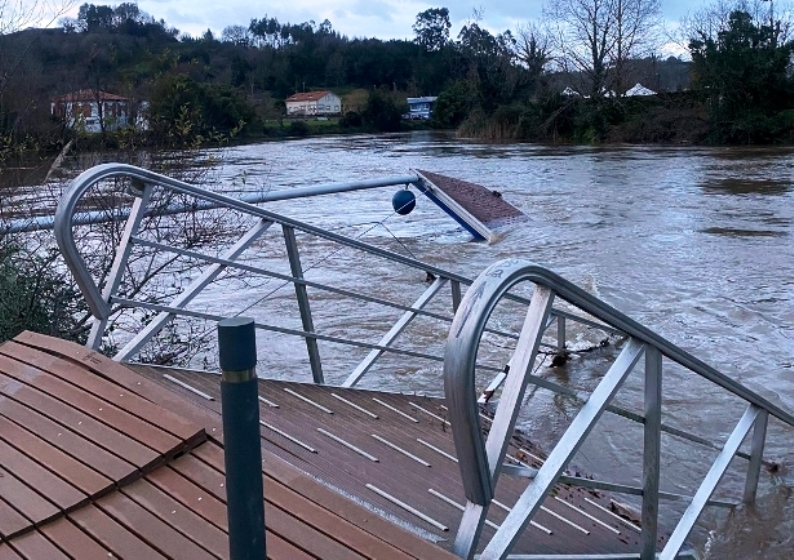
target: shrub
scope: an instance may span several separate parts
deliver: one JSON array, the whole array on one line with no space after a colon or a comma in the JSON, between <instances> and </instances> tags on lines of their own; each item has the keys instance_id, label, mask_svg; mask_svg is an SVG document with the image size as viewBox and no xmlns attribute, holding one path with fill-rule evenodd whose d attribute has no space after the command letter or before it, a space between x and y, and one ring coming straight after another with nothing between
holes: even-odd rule
<instances>
[{"instance_id":1,"label":"shrub","mask_svg":"<svg viewBox=\"0 0 794 560\"><path fill-rule=\"evenodd\" d=\"M52 264L58 252L54 250L44 257L11 244L5 243L0 248L0 342L13 338L24 330L30 330L61 338L84 342L87 333L78 318L86 313L85 303L75 286L57 273Z\"/></svg>"}]
</instances>

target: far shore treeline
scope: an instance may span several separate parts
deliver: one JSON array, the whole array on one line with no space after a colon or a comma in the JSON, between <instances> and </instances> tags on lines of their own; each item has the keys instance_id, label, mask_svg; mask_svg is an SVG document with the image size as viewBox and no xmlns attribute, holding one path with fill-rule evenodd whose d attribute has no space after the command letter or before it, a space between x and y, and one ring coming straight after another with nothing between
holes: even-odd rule
<instances>
[{"instance_id":1,"label":"far shore treeline","mask_svg":"<svg viewBox=\"0 0 794 560\"><path fill-rule=\"evenodd\" d=\"M0 163L14 153L57 151L70 140L82 148L125 148L143 146L193 147L212 143L325 133L395 131L421 127L456 130L459 136L491 141L582 142L652 142L712 144L786 143L794 141L794 73L792 69L793 27L789 12L770 1L718 1L682 22L675 39L661 27L661 0L555 0L547 5L542 19L495 34L484 27L482 14L475 12L454 38L448 8L431 8L417 14L410 41L344 37L328 21L291 24L268 15L224 29L219 37L209 31L197 37L184 34L127 2L115 6L82 4L76 18L63 18L51 29L24 28L24 14L15 14L12 0L0 0ZM54 97L81 90L112 93L130 100L130 127L87 134L69 127L50 110ZM287 118L284 100L294 93L328 89L342 98L342 114L327 120ZM403 121L407 97L438 96L431 121ZM637 82L657 95L626 96ZM689 53L680 57L662 56L675 42Z\"/></svg>"}]
</instances>

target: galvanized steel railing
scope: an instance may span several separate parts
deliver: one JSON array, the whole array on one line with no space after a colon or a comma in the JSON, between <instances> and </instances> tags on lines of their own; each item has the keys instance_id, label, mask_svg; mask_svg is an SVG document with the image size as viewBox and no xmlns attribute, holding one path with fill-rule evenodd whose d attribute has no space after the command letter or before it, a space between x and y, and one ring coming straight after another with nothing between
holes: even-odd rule
<instances>
[{"instance_id":1,"label":"galvanized steel railing","mask_svg":"<svg viewBox=\"0 0 794 560\"><path fill-rule=\"evenodd\" d=\"M115 360L132 360L174 317L190 317L215 322L236 313L214 314L190 308L190 303L224 272L230 270L292 284L302 327L297 329L257 321L256 328L303 338L313 381L324 384L326 374L318 343L335 343L369 350L369 354L346 374L342 386L354 387L385 353L442 364L455 441L468 502L455 542L455 552L468 559L474 554L500 472L534 479L480 557L503 558L557 481L642 496L643 547L636 557L646 560L656 557L659 499L692 500L659 558L674 559L705 505L734 506L732 502L711 499L712 493L734 455L750 460L743 501L755 500L769 413L789 425L794 425L793 416L560 277L544 269L516 259L491 265L475 282L462 275L264 209L254 203L321 194L412 183L414 175L297 189L236 199L132 166L112 163L92 168L75 179L61 200L53 225L57 241L95 319L87 345L98 348L114 310L132 308L156 313L115 355ZM407 267L435 277L415 300L401 303L307 278L296 232L360 252L362 256L385 259L393 267ZM675 362L748 402L748 409L724 446L661 422L662 356ZM566 476L564 469L604 411L644 424L643 487ZM161 215L224 208L254 219L251 227L219 255L145 239L140 233L142 221L154 210L151 201L155 188L191 197L193 202L156 209ZM582 409L542 467L536 470L503 463L507 443L513 431L519 408L529 383L583 402ZM531 373L539 352L566 354L566 324L571 322L628 338L618 359L586 402L576 391ZM204 262L204 271L168 303L154 303L120 297L120 286L134 248L138 247ZM308 289L401 311L402 315L376 343L321 333L315 327L315 310ZM659 482L661 432L721 451L716 461L693 498L660 491ZM103 289L88 269L73 234L83 224L118 219L127 220ZM79 202L91 187L111 179L128 181L135 196L130 209L114 209L109 213L78 213ZM450 330L443 357L414 348L398 348L395 343L417 317L432 319ZM240 257L276 225L280 225L289 273L280 273ZM645 356L645 408L642 414L609 403L633 367ZM474 381L477 370L496 376L485 393L490 395L505 383L488 440L482 438ZM480 341L485 332L516 344L509 369L476 362ZM488 320L502 299L530 306L520 335L487 326ZM520 297L509 290L523 281L536 284L531 298ZM443 311L428 309L442 291L451 299ZM551 306L557 296L591 317ZM739 445L752 427L754 432L750 454L739 451ZM542 341L544 335L557 341Z\"/></svg>"},{"instance_id":2,"label":"galvanized steel railing","mask_svg":"<svg viewBox=\"0 0 794 560\"><path fill-rule=\"evenodd\" d=\"M382 355L389 354L443 363L444 357L412 348L396 348L395 342L415 318L426 317L448 326L461 298L461 286L472 283L468 278L393 252L265 210L256 203L395 185L411 184L421 179L415 174L382 179L299 188L262 194L253 194L237 199L136 167L122 164L105 164L90 169L74 180L60 201L53 224L58 245L86 300L94 319L87 346L98 349L108 326L113 310L134 308L155 314L148 324L133 335L113 357L118 361L131 360L175 317L190 317L214 322L234 314L214 314L190 308L191 302L225 271L232 270L249 275L272 278L294 286L302 330L258 322L256 328L304 338L314 383L324 383L326 378L318 342L331 342L370 350L369 354L348 374L342 386L355 386ZM415 301L401 303L305 278L296 231L361 252L363 256L382 258L395 266L405 266L436 277ZM185 248L146 239L139 234L142 221L154 211L151 201L155 188L191 197L190 201L155 209L159 216L221 208L233 210L254 219L253 225L220 255L205 254L194 248ZM205 263L204 271L168 303L154 303L121 297L119 289L132 252L137 247L188 258ZM402 315L377 343L324 334L315 329L313 307L307 287L365 303L371 303L402 311ZM99 279L92 276L75 240L74 232L79 226L111 220L126 220L110 271L101 290ZM238 258L275 225L281 226L290 273L283 274ZM91 187L110 181L128 181L128 191L135 196L130 209L115 208L108 212L79 212L79 203ZM447 290L452 301L445 313L426 310L427 306L443 290ZM562 325L566 318L589 327L611 330L593 321L572 315L563 310L554 310ZM516 339L516 334L491 330L495 335ZM550 348L554 352L565 352L564 339L560 346ZM502 368L482 366L484 370L498 373ZM36 223L29 227L46 228L49 223ZM21 224L16 230L26 231Z\"/></svg>"},{"instance_id":3,"label":"galvanized steel railing","mask_svg":"<svg viewBox=\"0 0 794 560\"><path fill-rule=\"evenodd\" d=\"M468 503L453 548L460 557L473 558L500 473L504 471L505 455L528 384L533 383L568 395L572 392L531 374L542 336L548 326L554 300L560 298L624 334L629 339L616 359L539 470L510 466L509 475L519 471L532 480L479 558L492 560L504 558L557 482L642 496L642 548L636 558L670 560L677 557L705 505L736 505L710 499L735 454L749 460L743 502L755 501L769 414L794 427L794 416L549 270L522 260L512 259L499 262L487 268L467 290L453 321L445 351L444 379L456 449ZM662 423L663 356L746 401L747 409L722 447ZM479 417L475 389L476 360L482 337L496 305L515 285L525 282L533 283L535 288L488 436L484 437ZM569 476L563 472L604 411L620 414L644 425L642 488ZM660 492L660 459L662 431L721 450L693 498ZM638 415L609 404L641 357L645 360L644 414ZM660 554L656 553L660 499L685 499L691 501ZM751 428L753 432L750 455L738 451Z\"/></svg>"}]
</instances>

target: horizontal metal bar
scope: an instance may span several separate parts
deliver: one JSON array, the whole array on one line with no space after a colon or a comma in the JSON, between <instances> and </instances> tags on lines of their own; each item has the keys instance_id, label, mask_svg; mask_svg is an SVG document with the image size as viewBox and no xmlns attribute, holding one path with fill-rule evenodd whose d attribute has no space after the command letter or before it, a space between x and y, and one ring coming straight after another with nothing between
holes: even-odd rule
<instances>
[{"instance_id":1,"label":"horizontal metal bar","mask_svg":"<svg viewBox=\"0 0 794 560\"><path fill-rule=\"evenodd\" d=\"M559 483L623 494L641 496L643 495L643 489L639 487L608 482L565 475L559 477ZM658 492L659 498L675 501L691 501L693 496L667 492ZM707 505L716 507L733 508L741 504L739 502L735 502L720 500L708 500Z\"/></svg>"},{"instance_id":2,"label":"horizontal metal bar","mask_svg":"<svg viewBox=\"0 0 794 560\"><path fill-rule=\"evenodd\" d=\"M139 246L157 249L215 264L219 264L231 268L265 276L296 284L301 285L367 302L378 304L449 323L453 320L452 316L444 315L408 305L398 303L353 291L335 287L317 282L280 273L240 262L176 247L132 236L130 241ZM517 340L519 335L512 333L489 328L485 332L510 339ZM556 346L541 342L541 346L548 348L554 348ZM446 280L446 275L439 278ZM556 310L552 310L553 315Z\"/></svg>"},{"instance_id":3,"label":"horizontal metal bar","mask_svg":"<svg viewBox=\"0 0 794 560\"><path fill-rule=\"evenodd\" d=\"M377 179L323 184L272 191L247 194L235 199L245 203L255 204L307 197L347 192L398 185L412 184L419 178L415 175L402 175ZM55 220L53 216L41 216L31 218L10 220L4 224L0 224L0 233L23 233L53 229ZM94 211L75 214L72 220L72 225L86 225L122 221L130 215L128 210ZM156 208L146 212L145 216L161 216L223 208L226 204L205 202L197 204L175 204L160 208Z\"/></svg>"},{"instance_id":4,"label":"horizontal metal bar","mask_svg":"<svg viewBox=\"0 0 794 560\"><path fill-rule=\"evenodd\" d=\"M283 334L312 338L319 340L370 349L379 349L399 355L409 356L439 362L444 362L442 357L412 351L380 346L376 344L343 339L314 332L309 332L259 323L255 323L255 328ZM161 305L113 297L111 301L121 306L134 308L138 307L158 311L167 312L177 316L193 317L210 321L219 321L225 318L224 316ZM498 368L479 364L478 368L490 371L499 371Z\"/></svg>"}]
</instances>

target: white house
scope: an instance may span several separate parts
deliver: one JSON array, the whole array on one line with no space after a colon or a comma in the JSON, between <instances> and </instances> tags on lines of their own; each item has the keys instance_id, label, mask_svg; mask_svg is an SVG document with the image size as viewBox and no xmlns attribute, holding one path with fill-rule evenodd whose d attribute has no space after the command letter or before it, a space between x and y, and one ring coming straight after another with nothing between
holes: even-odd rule
<instances>
[{"instance_id":1,"label":"white house","mask_svg":"<svg viewBox=\"0 0 794 560\"><path fill-rule=\"evenodd\" d=\"M403 116L405 118L411 120L429 120L432 116L433 105L438 98L434 96L424 96L426 97L408 98L406 99L410 112Z\"/></svg>"},{"instance_id":2,"label":"white house","mask_svg":"<svg viewBox=\"0 0 794 560\"><path fill-rule=\"evenodd\" d=\"M285 100L285 101L288 116L317 115L331 115L341 113L342 106L340 97L328 90L300 93L294 94Z\"/></svg>"},{"instance_id":3,"label":"white house","mask_svg":"<svg viewBox=\"0 0 794 560\"><path fill-rule=\"evenodd\" d=\"M53 98L51 105L51 114L64 119L70 128L77 128L89 133L98 133L102 131L102 120L106 130L113 130L127 126L130 118L130 99L100 90L80 90Z\"/></svg>"}]
</instances>

